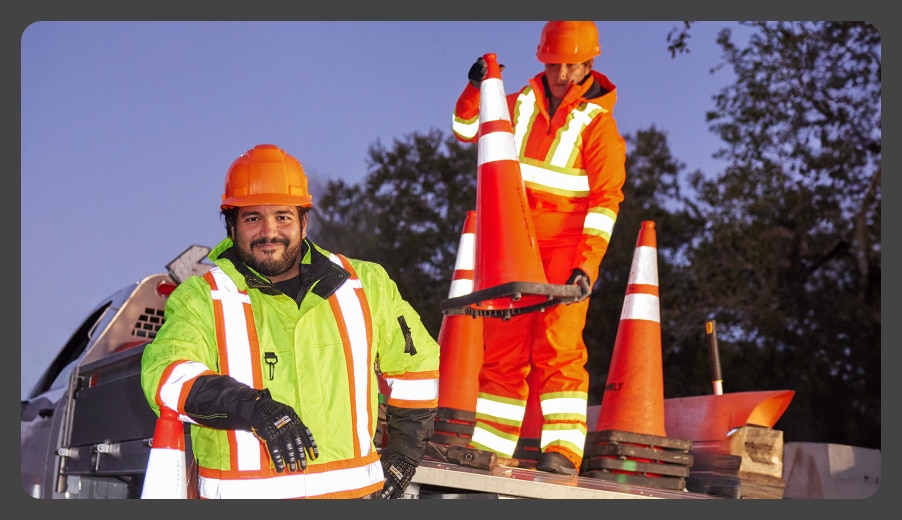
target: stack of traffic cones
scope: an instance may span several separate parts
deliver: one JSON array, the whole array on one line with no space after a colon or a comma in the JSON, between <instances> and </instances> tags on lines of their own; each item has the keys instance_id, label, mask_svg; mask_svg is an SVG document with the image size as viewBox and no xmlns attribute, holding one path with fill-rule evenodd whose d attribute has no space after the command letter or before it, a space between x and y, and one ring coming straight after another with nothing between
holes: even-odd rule
<instances>
[{"instance_id":1,"label":"stack of traffic cones","mask_svg":"<svg viewBox=\"0 0 902 520\"><path fill-rule=\"evenodd\" d=\"M478 141L477 194L476 212L477 216L475 258L474 289L472 293L463 297L450 298L441 304L444 312L462 312L474 315L507 318L513 315L540 310L578 296L578 287L571 285L554 285L547 282L539 251L524 185L521 175L517 148L499 65L495 54L489 53L483 56L487 66L487 72L481 84Z\"/></svg>"},{"instance_id":2,"label":"stack of traffic cones","mask_svg":"<svg viewBox=\"0 0 902 520\"><path fill-rule=\"evenodd\" d=\"M684 490L692 459L690 453L692 441L666 438L665 423L656 235L653 221L643 221L638 236L608 376L595 430L587 436L586 454L588 458L585 476L670 489Z\"/></svg>"},{"instance_id":3,"label":"stack of traffic cones","mask_svg":"<svg viewBox=\"0 0 902 520\"><path fill-rule=\"evenodd\" d=\"M466 445L471 437L475 423L475 409L479 386L478 377L483 358L482 317L458 314L444 316L438 338L440 349L440 369L438 411L435 421L435 432L431 440L444 444ZM468 211L462 230L448 298L463 296L473 292L476 233L476 211Z\"/></svg>"},{"instance_id":4,"label":"stack of traffic cones","mask_svg":"<svg viewBox=\"0 0 902 520\"><path fill-rule=\"evenodd\" d=\"M148 461L141 495L141 499L187 499L187 479L184 424L179 420L178 412L162 406L160 415L157 420Z\"/></svg>"}]
</instances>

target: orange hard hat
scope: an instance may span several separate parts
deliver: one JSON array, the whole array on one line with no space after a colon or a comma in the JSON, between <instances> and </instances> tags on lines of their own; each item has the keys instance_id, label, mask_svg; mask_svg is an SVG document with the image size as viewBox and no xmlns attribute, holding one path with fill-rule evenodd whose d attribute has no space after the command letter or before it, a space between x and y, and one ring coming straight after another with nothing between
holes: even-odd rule
<instances>
[{"instance_id":1,"label":"orange hard hat","mask_svg":"<svg viewBox=\"0 0 902 520\"><path fill-rule=\"evenodd\" d=\"M570 64L581 63L600 55L597 27L593 21L548 21L542 31L536 55L539 61L543 63L565 63Z\"/></svg>"},{"instance_id":2,"label":"orange hard hat","mask_svg":"<svg viewBox=\"0 0 902 520\"><path fill-rule=\"evenodd\" d=\"M289 205L307 207L312 207L312 198L308 190L308 182L304 171L298 160L275 145L269 144L260 144L249 150L235 160L227 171L221 209L257 205Z\"/></svg>"}]
</instances>

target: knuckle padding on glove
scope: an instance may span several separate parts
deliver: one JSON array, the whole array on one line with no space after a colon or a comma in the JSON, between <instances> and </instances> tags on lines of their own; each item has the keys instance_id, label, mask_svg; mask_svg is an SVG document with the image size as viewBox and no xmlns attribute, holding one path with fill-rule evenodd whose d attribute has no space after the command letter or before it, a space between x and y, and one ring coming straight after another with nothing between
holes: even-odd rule
<instances>
[{"instance_id":1,"label":"knuckle padding on glove","mask_svg":"<svg viewBox=\"0 0 902 520\"><path fill-rule=\"evenodd\" d=\"M318 448L309 429L302 422L295 411L289 406L271 399L267 390L263 392L258 400L253 411L252 432L265 442L278 472L282 472L286 462L292 471L298 468L303 469L307 466L307 459L314 460L318 457Z\"/></svg>"},{"instance_id":2,"label":"knuckle padding on glove","mask_svg":"<svg viewBox=\"0 0 902 520\"><path fill-rule=\"evenodd\" d=\"M416 471L417 465L397 454L393 454L382 457L382 463L386 481L383 489L382 498L399 498L409 485Z\"/></svg>"}]
</instances>

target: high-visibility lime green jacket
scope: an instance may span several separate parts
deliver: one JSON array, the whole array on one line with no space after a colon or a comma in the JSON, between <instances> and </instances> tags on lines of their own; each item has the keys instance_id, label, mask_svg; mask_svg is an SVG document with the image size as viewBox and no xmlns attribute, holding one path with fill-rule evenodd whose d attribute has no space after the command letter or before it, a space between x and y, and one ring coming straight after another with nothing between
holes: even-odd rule
<instances>
[{"instance_id":1,"label":"high-visibility lime green jacket","mask_svg":"<svg viewBox=\"0 0 902 520\"><path fill-rule=\"evenodd\" d=\"M191 423L191 449L199 465L198 491L201 498L355 498L382 489L383 473L373 438L377 427L380 380L391 391L387 398L389 431L396 434L386 447L418 463L432 431L438 399L439 347L381 265L333 254L305 239L301 273L305 293L300 304L237 259L231 239L226 238L208 256L215 265L204 277L195 276L183 281L167 299L163 326L143 353L141 383L147 401L157 414L162 405L177 411L183 421ZM269 389L273 399L292 407L311 432L320 451L303 472L276 472L263 443L248 430L252 406L234 396L247 396L249 389Z\"/></svg>"}]
</instances>

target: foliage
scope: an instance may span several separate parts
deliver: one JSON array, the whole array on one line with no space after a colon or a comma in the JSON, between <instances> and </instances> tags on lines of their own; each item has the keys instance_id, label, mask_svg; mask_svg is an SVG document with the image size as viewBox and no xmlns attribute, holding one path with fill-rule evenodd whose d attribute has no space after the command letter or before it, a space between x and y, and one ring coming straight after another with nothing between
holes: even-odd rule
<instances>
[{"instance_id":1,"label":"foliage","mask_svg":"<svg viewBox=\"0 0 902 520\"><path fill-rule=\"evenodd\" d=\"M712 128L726 144L718 153L730 166L714 179L693 178L706 223L703 237L688 255L694 274L693 297L712 319L728 326L719 343L732 370L731 391L793 388L797 393L781 425L788 438L800 441L832 441L871 447L880 447L880 295L881 251L880 228L881 90L880 39L875 27L859 22L750 22L753 31L745 48L732 43L730 30L723 30L717 39L737 79L715 97L716 109L706 114Z\"/></svg>"}]
</instances>

